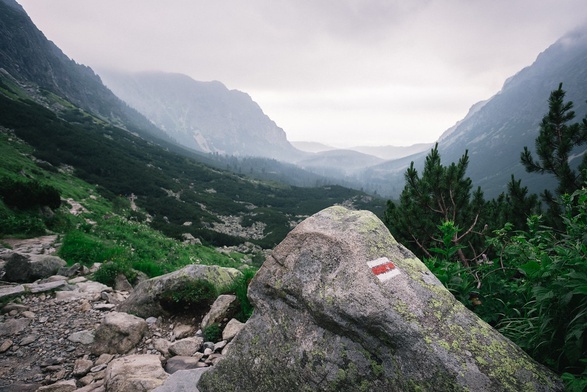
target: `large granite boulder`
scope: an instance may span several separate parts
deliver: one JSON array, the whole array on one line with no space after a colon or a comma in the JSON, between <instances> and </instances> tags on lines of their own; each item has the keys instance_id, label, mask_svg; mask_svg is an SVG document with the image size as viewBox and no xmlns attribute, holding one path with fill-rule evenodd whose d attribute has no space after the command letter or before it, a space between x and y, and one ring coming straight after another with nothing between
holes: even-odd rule
<instances>
[{"instance_id":1,"label":"large granite boulder","mask_svg":"<svg viewBox=\"0 0 587 392\"><path fill-rule=\"evenodd\" d=\"M26 283L49 277L56 274L60 268L66 266L66 262L62 259L56 256L44 255L33 255L14 253L7 258L4 267L5 274L3 278L5 281Z\"/></svg>"},{"instance_id":2,"label":"large granite boulder","mask_svg":"<svg viewBox=\"0 0 587 392\"><path fill-rule=\"evenodd\" d=\"M250 285L249 295L255 306L254 314L234 340L228 354L213 369L203 374L198 386L200 391L209 392L233 390L244 391L501 391L563 391L563 385L555 374L535 362L520 349L459 303L412 253L395 241L386 228L374 214L364 211L351 211L341 207L330 207L303 221L273 250Z\"/></svg>"},{"instance_id":3,"label":"large granite boulder","mask_svg":"<svg viewBox=\"0 0 587 392\"><path fill-rule=\"evenodd\" d=\"M182 287L195 281L204 280L209 282L218 287L223 287L228 286L233 282L235 278L241 275L241 272L232 268L226 268L215 266L192 264L174 272L144 281L137 285L126 301L119 306L119 310L123 312L131 313L144 318L152 317L157 317L161 315L168 315L169 311L164 308L163 295L166 293L171 293L180 291ZM206 308L210 305L206 303Z\"/></svg>"}]
</instances>

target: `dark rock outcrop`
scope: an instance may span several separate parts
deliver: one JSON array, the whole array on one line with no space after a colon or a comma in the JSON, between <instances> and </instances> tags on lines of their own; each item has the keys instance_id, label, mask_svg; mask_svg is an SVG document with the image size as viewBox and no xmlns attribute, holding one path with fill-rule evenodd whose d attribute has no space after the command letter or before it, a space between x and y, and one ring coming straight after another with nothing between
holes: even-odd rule
<instances>
[{"instance_id":1,"label":"dark rock outcrop","mask_svg":"<svg viewBox=\"0 0 587 392\"><path fill-rule=\"evenodd\" d=\"M4 268L4 280L11 282L15 282L28 283L55 275L62 267L66 266L66 262L62 259L56 256L44 255L25 255L17 253L13 253L6 261Z\"/></svg>"},{"instance_id":2,"label":"dark rock outcrop","mask_svg":"<svg viewBox=\"0 0 587 392\"><path fill-rule=\"evenodd\" d=\"M457 301L413 254L394 240L384 225L372 213L351 211L341 207L331 207L305 220L293 230L266 261L251 284L249 294L255 306L254 314L234 340L224 359L203 375L198 385L200 391L209 392L233 390L246 391L460 391L563 391L562 383L555 374L532 360L521 350Z\"/></svg>"}]
</instances>

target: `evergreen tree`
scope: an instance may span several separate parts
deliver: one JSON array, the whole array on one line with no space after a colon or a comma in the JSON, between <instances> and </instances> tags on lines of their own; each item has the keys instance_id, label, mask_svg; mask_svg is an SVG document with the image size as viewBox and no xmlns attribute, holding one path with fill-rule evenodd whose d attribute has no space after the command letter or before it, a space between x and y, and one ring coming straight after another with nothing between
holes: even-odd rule
<instances>
[{"instance_id":1,"label":"evergreen tree","mask_svg":"<svg viewBox=\"0 0 587 392\"><path fill-rule=\"evenodd\" d=\"M507 192L503 192L495 199L488 202L487 211L488 218L492 229L501 228L507 223L512 224L514 229L522 230L526 229L527 220L531 215L540 213L540 204L538 200L538 196L534 194L528 194L528 188L521 185L521 180L516 180L512 174L510 181L507 186Z\"/></svg>"},{"instance_id":2,"label":"evergreen tree","mask_svg":"<svg viewBox=\"0 0 587 392\"><path fill-rule=\"evenodd\" d=\"M479 187L472 195L472 180L464 175L468 165L468 151L464 154L456 164L452 163L448 166L442 166L437 143L426 158L421 178L412 162L405 174L406 184L397 204L392 201L388 201L384 217L384 221L394 236L402 242L412 244L411 248L418 253L431 257L428 250L437 246L438 226L446 222L453 222L461 231L455 233L452 239L453 245L459 248L457 253L461 263L468 265L470 259L476 257L475 250L481 245L481 240L474 230L478 226L481 214L485 205L482 192Z\"/></svg>"},{"instance_id":3,"label":"evergreen tree","mask_svg":"<svg viewBox=\"0 0 587 392\"><path fill-rule=\"evenodd\" d=\"M570 123L575 117L572 101L565 102L565 92L560 83L557 90L552 91L549 98L549 113L544 116L540 125L540 131L535 143L538 160L535 160L527 146L521 154L521 161L528 172L549 173L555 176L559 182L556 191L556 196L572 193L581 188L584 180L582 173L587 167L587 154L584 156L576 171L571 167L570 160L573 149L587 143L587 118L583 119L582 123ZM552 210L550 215L560 215L558 205L555 201L555 196L546 189L541 196Z\"/></svg>"}]
</instances>

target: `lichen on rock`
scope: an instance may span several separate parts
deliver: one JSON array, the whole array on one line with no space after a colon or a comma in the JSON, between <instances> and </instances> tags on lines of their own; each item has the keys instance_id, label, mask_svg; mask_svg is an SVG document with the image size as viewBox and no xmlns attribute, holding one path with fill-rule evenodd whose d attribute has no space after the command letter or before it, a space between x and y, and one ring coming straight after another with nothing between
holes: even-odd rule
<instances>
[{"instance_id":1,"label":"lichen on rock","mask_svg":"<svg viewBox=\"0 0 587 392\"><path fill-rule=\"evenodd\" d=\"M299 224L268 257L251 284L249 295L255 306L255 313L235 339L228 354L214 369L203 375L198 387L203 392L231 390L248 391L337 391L341 390L366 391L563 391L562 383L555 374L535 362L520 349L459 303L415 256L395 240L379 219L370 212L348 210L342 207L331 207L316 214Z\"/></svg>"}]
</instances>

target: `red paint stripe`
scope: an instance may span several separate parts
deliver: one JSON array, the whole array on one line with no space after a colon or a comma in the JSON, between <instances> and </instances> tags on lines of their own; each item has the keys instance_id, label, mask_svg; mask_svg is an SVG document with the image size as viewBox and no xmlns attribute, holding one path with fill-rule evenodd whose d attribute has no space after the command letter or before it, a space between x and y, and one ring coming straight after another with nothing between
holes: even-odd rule
<instances>
[{"instance_id":1,"label":"red paint stripe","mask_svg":"<svg viewBox=\"0 0 587 392\"><path fill-rule=\"evenodd\" d=\"M375 275L379 275L389 271L395 269L395 265L391 262L387 262L387 263L382 264L372 267L372 271Z\"/></svg>"}]
</instances>

